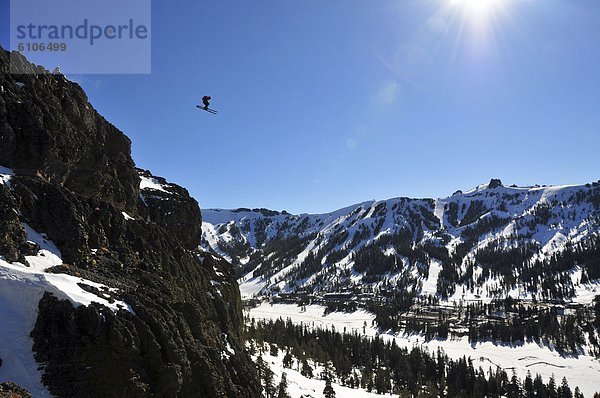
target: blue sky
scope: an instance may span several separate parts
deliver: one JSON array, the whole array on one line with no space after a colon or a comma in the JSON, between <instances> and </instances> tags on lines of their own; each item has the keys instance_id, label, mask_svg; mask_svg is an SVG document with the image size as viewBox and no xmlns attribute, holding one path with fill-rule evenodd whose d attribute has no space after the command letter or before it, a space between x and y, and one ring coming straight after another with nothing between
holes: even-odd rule
<instances>
[{"instance_id":1,"label":"blue sky","mask_svg":"<svg viewBox=\"0 0 600 398\"><path fill-rule=\"evenodd\" d=\"M584 183L600 179L600 160L600 1L591 0L224 0L217 1L152 2L152 75L85 75L71 76L83 86L95 108L133 140L133 157L137 164L188 188L203 208L263 207L294 212L325 212L366 200L402 196L439 198L496 178L519 185ZM204 94L212 95L216 116L194 108ZM2 46L7 47L7 0L1 0Z\"/></svg>"}]
</instances>

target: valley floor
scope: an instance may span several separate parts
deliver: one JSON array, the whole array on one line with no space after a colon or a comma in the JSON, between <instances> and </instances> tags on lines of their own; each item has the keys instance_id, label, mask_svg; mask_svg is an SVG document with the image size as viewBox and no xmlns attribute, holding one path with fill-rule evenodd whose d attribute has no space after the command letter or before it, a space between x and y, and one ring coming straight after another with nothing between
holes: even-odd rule
<instances>
[{"instance_id":1,"label":"valley floor","mask_svg":"<svg viewBox=\"0 0 600 398\"><path fill-rule=\"evenodd\" d=\"M399 346L408 347L419 346L428 348L432 353L441 347L449 357L456 359L466 356L471 358L475 366L480 366L485 369L498 366L506 370L510 374L513 368L520 378L524 379L529 370L533 376L538 372L547 381L553 374L558 383L564 377L568 378L569 385L574 389L577 385L586 397L592 397L596 391L600 391L600 361L589 355L565 357L550 348L530 342L515 346L485 342L471 345L466 337L459 339L425 341L424 336L380 333L374 325L374 315L362 310L351 313L332 313L324 315L325 306L313 305L306 306L304 311L294 304L275 304L263 303L257 307L246 310L246 315L257 320L289 319L296 324L302 323L311 327L332 328L341 333L357 333L372 337L377 335L386 340L394 340ZM287 376L290 381L289 390L293 398L300 398L302 388L307 387L317 392L315 396L321 396L324 385L322 381L303 378L298 372L290 371ZM369 397L377 395L361 390L351 390L353 395L340 394L343 387L334 385L338 396L351 397ZM277 378L281 375L281 358L263 358L272 365Z\"/></svg>"}]
</instances>

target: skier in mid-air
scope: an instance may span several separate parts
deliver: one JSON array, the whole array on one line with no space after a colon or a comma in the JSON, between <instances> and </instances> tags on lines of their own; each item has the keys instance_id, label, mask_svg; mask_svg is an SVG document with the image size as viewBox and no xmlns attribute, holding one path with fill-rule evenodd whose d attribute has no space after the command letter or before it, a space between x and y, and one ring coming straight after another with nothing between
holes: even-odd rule
<instances>
[{"instance_id":1,"label":"skier in mid-air","mask_svg":"<svg viewBox=\"0 0 600 398\"><path fill-rule=\"evenodd\" d=\"M210 103L209 102L212 98L211 96L205 95L202 99L202 101L204 105L204 110L208 110L209 108Z\"/></svg>"},{"instance_id":2,"label":"skier in mid-air","mask_svg":"<svg viewBox=\"0 0 600 398\"><path fill-rule=\"evenodd\" d=\"M208 95L205 95L202 99L202 101L204 106L198 105L195 106L200 109L201 109L213 114L217 114L217 111L209 108L210 102L208 101L212 100L212 97Z\"/></svg>"}]
</instances>

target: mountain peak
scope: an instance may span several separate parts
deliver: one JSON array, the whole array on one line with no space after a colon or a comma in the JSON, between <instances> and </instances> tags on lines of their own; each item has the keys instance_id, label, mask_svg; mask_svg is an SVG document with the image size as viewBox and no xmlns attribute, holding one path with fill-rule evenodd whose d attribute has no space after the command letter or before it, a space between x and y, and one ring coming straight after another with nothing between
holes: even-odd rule
<instances>
[{"instance_id":1,"label":"mountain peak","mask_svg":"<svg viewBox=\"0 0 600 398\"><path fill-rule=\"evenodd\" d=\"M493 179L493 177L490 181L490 182L487 187L488 189L492 189L503 186L502 181L499 179Z\"/></svg>"}]
</instances>

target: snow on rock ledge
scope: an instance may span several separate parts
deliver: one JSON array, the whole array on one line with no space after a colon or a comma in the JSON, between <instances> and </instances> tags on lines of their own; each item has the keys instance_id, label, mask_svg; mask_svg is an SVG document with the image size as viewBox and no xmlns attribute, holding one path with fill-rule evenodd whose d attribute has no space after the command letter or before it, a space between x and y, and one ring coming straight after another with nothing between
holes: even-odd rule
<instances>
[{"instance_id":1,"label":"snow on rock ledge","mask_svg":"<svg viewBox=\"0 0 600 398\"><path fill-rule=\"evenodd\" d=\"M140 178L141 179L140 184L140 190L148 189L160 191L167 193L169 193L168 192L160 182L155 178L151 178L141 175Z\"/></svg>"},{"instance_id":2,"label":"snow on rock ledge","mask_svg":"<svg viewBox=\"0 0 600 398\"><path fill-rule=\"evenodd\" d=\"M117 301L110 302L105 297L100 297L85 290L81 287L86 285L99 290L115 291L97 283L70 275L46 273L45 269L62 264L61 254L54 244L24 223L28 240L41 248L35 256L26 256L28 265L20 263L10 263L0 256L0 324L0 355L2 362L0 369L0 381L10 380L30 391L34 397L47 397L51 396L41 383L41 374L32 352L33 340L29 335L34 328L38 313L38 304L45 292L51 293L59 299L67 299L75 306L88 305L95 301L115 311L122 309L132 310L126 303Z\"/></svg>"},{"instance_id":3,"label":"snow on rock ledge","mask_svg":"<svg viewBox=\"0 0 600 398\"><path fill-rule=\"evenodd\" d=\"M14 172L12 170L2 166L0 166L0 184L8 184L10 180L11 177L14 176Z\"/></svg>"}]
</instances>

